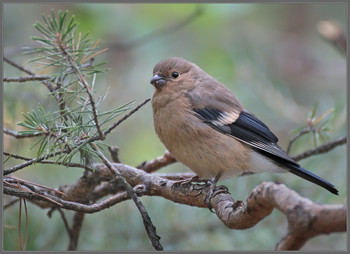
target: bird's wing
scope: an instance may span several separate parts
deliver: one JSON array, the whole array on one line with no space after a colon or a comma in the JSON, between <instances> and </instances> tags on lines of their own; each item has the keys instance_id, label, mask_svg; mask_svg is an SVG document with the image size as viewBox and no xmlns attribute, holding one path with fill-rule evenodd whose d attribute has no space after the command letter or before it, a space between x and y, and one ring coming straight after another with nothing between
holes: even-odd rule
<instances>
[{"instance_id":1,"label":"bird's wing","mask_svg":"<svg viewBox=\"0 0 350 254\"><path fill-rule=\"evenodd\" d=\"M245 111L241 111L240 113L220 111L220 110L213 108L202 108L198 109L194 108L195 115L204 122L211 126L213 128L220 132L231 136L253 147L259 152L282 165L286 163L299 166L294 160L289 157L286 153L277 143L278 139L270 130L266 125L253 115Z\"/></svg>"}]
</instances>

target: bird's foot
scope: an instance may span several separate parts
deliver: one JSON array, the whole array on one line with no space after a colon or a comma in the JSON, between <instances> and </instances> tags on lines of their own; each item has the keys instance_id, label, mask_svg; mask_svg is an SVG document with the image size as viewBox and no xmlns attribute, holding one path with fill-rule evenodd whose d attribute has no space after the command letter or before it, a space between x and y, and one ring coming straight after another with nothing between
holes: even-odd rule
<instances>
[{"instance_id":1,"label":"bird's foot","mask_svg":"<svg viewBox=\"0 0 350 254\"><path fill-rule=\"evenodd\" d=\"M196 186L200 187L204 187L208 185L210 181L211 180L200 179L199 176L196 175L196 176L182 180L177 181L172 185L175 187L187 185L193 185L193 187L197 187Z\"/></svg>"},{"instance_id":2,"label":"bird's foot","mask_svg":"<svg viewBox=\"0 0 350 254\"><path fill-rule=\"evenodd\" d=\"M209 185L209 190L204 201L207 206L212 213L214 213L212 209L211 200L217 195L221 193L229 193L227 187L223 185L218 186L217 187L215 182L211 182L210 187Z\"/></svg>"},{"instance_id":3,"label":"bird's foot","mask_svg":"<svg viewBox=\"0 0 350 254\"><path fill-rule=\"evenodd\" d=\"M223 171L219 172L213 181L210 181L209 190L204 201L210 211L214 213L212 210L211 199L217 195L221 193L229 193L227 187L222 185L220 186L216 186L217 183L221 176L222 176L223 172L221 172Z\"/></svg>"}]
</instances>

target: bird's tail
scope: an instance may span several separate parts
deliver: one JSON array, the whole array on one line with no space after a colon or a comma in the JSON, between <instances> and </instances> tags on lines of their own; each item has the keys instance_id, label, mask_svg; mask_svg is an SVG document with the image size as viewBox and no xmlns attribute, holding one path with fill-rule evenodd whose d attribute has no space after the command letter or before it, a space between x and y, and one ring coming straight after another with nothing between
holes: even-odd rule
<instances>
[{"instance_id":1,"label":"bird's tail","mask_svg":"<svg viewBox=\"0 0 350 254\"><path fill-rule=\"evenodd\" d=\"M290 164L288 168L291 170L289 172L294 174L302 178L318 185L326 189L332 193L336 195L338 195L338 191L335 187L334 185L320 177L296 165Z\"/></svg>"}]
</instances>

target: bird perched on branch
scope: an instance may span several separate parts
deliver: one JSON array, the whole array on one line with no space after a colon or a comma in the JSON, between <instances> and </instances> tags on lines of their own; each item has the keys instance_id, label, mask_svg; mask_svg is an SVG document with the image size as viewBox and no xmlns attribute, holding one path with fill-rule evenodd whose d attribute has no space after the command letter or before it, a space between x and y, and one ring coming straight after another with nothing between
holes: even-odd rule
<instances>
[{"instance_id":1,"label":"bird perched on branch","mask_svg":"<svg viewBox=\"0 0 350 254\"><path fill-rule=\"evenodd\" d=\"M221 177L231 177L249 173L270 172L290 172L322 187L334 194L338 195L338 191L332 184L318 176L304 169L295 161L277 144L278 139L263 122L246 110L231 91L196 65L181 58L175 57L161 61L154 66L152 79L150 83L155 87L152 104L155 131L165 146L174 157L195 172L200 178L209 179L215 178L215 184Z\"/></svg>"}]
</instances>

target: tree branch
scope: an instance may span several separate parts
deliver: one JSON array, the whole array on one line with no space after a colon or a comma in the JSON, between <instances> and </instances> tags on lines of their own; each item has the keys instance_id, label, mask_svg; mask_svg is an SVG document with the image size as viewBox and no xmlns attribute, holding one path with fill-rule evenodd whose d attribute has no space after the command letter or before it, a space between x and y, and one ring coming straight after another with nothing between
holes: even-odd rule
<instances>
[{"instance_id":1,"label":"tree branch","mask_svg":"<svg viewBox=\"0 0 350 254\"><path fill-rule=\"evenodd\" d=\"M75 212L73 219L73 225L71 231L71 235L69 243L68 250L76 250L78 245L78 241L80 233L82 226L85 213L81 212Z\"/></svg>"},{"instance_id":2,"label":"tree branch","mask_svg":"<svg viewBox=\"0 0 350 254\"><path fill-rule=\"evenodd\" d=\"M4 58L3 56L4 61L18 69L30 75L35 75L35 73L34 73L30 70L14 62L8 58L4 56Z\"/></svg>"},{"instance_id":3,"label":"tree branch","mask_svg":"<svg viewBox=\"0 0 350 254\"><path fill-rule=\"evenodd\" d=\"M7 57L3 57L4 61L8 63L18 69L32 76L35 76L35 73L28 69L14 62L8 58ZM47 80L43 80L42 83L43 84L46 86L51 93L54 92L55 89L53 87Z\"/></svg>"},{"instance_id":4,"label":"tree branch","mask_svg":"<svg viewBox=\"0 0 350 254\"><path fill-rule=\"evenodd\" d=\"M144 161L139 165L137 167L138 169L142 169L144 171L148 173L151 173L156 171L161 168L176 162L176 159L166 150L164 154L161 156L149 162Z\"/></svg>"},{"instance_id":5,"label":"tree branch","mask_svg":"<svg viewBox=\"0 0 350 254\"><path fill-rule=\"evenodd\" d=\"M115 44L110 46L121 50L127 49L134 48L143 44L158 37L163 36L166 34L174 33L176 31L184 27L189 24L193 21L203 13L203 8L199 5L190 15L186 17L182 20L172 24L169 24L156 30L149 33L137 39L131 40L126 42L122 42L114 43Z\"/></svg>"},{"instance_id":6,"label":"tree branch","mask_svg":"<svg viewBox=\"0 0 350 254\"><path fill-rule=\"evenodd\" d=\"M43 133L37 132L39 133L33 134L19 134L18 132L4 128L3 127L3 131L6 135L7 134L16 138L30 138L43 135Z\"/></svg>"},{"instance_id":7,"label":"tree branch","mask_svg":"<svg viewBox=\"0 0 350 254\"><path fill-rule=\"evenodd\" d=\"M234 201L228 192L223 191L216 194L211 200L211 204L220 220L228 227L232 229L244 229L252 227L271 213L275 207L286 215L289 224L286 236L282 238L276 247L277 250L294 249L298 249L310 238L320 234L327 234L333 232L344 232L346 229L346 207L343 205L323 205L317 204L305 198L300 197L296 192L288 188L284 185L270 182L264 182L255 188L250 194L245 204L241 201ZM205 199L208 192L208 186L200 186L189 183L178 184L179 182L168 180L132 167L123 164L113 163L113 167L117 169L128 181L138 196L148 195L149 196L160 196L175 202L188 205L200 207L206 207ZM91 213L100 211L131 198L126 192L122 192L95 204L89 205L64 200L48 194L45 196L60 203L63 208L86 213ZM47 202L47 200L28 192L6 186L4 186L4 193L6 194L29 199L39 199ZM112 176L113 174L106 166L95 166L97 174L107 179L107 175ZM48 204L52 207L55 204ZM296 228L301 228L297 232ZM299 225L308 225L302 227Z\"/></svg>"},{"instance_id":8,"label":"tree branch","mask_svg":"<svg viewBox=\"0 0 350 254\"><path fill-rule=\"evenodd\" d=\"M142 203L137 196L135 192L129 184L116 168L111 164L108 160L100 151L96 149L96 146L94 146L90 144L90 145L97 153L97 154L106 166L113 174L119 178L118 180L122 183L128 194L133 200L135 204L139 210L143 219L143 222L148 236L152 243L153 247L157 250L163 250L163 248L159 241L160 237L156 234L156 229L151 220L145 208Z\"/></svg>"},{"instance_id":9,"label":"tree branch","mask_svg":"<svg viewBox=\"0 0 350 254\"><path fill-rule=\"evenodd\" d=\"M20 82L37 81L41 81L46 80L54 78L50 76L38 75L31 75L33 76L21 77L4 77L3 80L5 82Z\"/></svg>"},{"instance_id":10,"label":"tree branch","mask_svg":"<svg viewBox=\"0 0 350 254\"><path fill-rule=\"evenodd\" d=\"M347 140L347 137L342 137L330 142L319 146L313 149L309 150L306 151L298 155L294 156L292 156L293 159L297 161L319 154L326 153L338 146L345 144L346 144Z\"/></svg>"}]
</instances>

